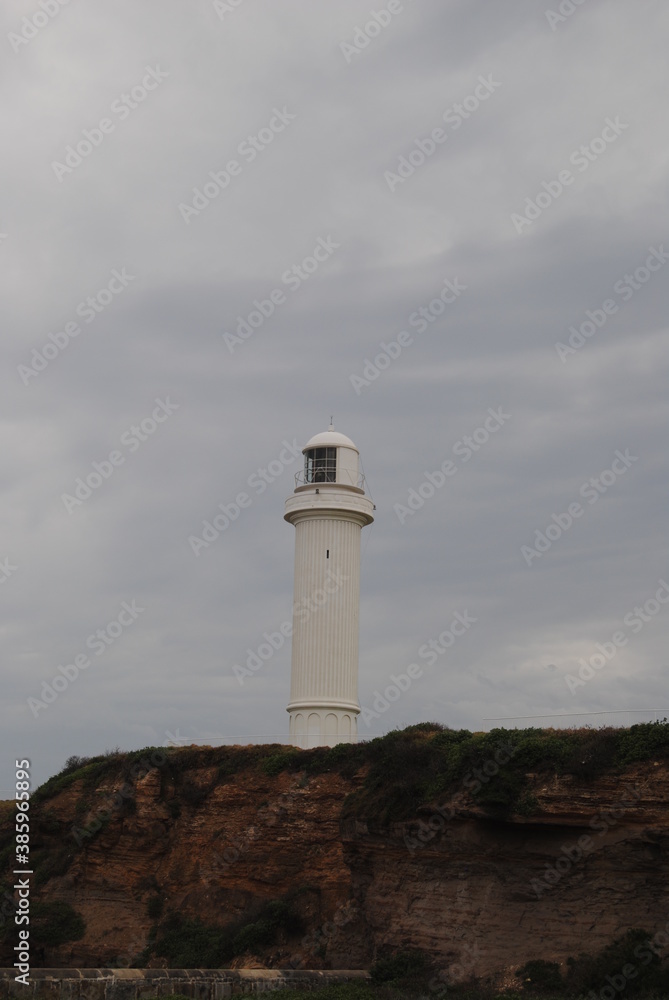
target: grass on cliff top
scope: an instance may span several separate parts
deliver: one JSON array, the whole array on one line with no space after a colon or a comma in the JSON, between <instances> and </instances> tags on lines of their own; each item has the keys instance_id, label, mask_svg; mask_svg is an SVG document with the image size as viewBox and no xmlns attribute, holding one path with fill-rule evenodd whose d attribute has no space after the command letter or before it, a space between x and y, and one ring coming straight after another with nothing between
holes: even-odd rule
<instances>
[{"instance_id":1,"label":"grass on cliff top","mask_svg":"<svg viewBox=\"0 0 669 1000\"><path fill-rule=\"evenodd\" d=\"M369 767L363 786L346 799L343 816L370 820L381 826L413 816L418 808L459 790L467 791L484 810L493 817L515 812L531 816L536 804L527 790L528 774L573 775L578 782L589 782L606 773L620 773L631 763L669 757L669 723L665 722L640 724L627 729L605 728L600 729L558 730L533 728L508 730L502 729L473 734L465 730L450 730L435 724L425 724L389 733L384 737L363 745Z\"/></svg>"},{"instance_id":2,"label":"grass on cliff top","mask_svg":"<svg viewBox=\"0 0 669 1000\"><path fill-rule=\"evenodd\" d=\"M400 820L414 813L416 809L459 787L466 788L491 815L515 810L530 814L534 804L526 792L527 773L570 775L586 783L608 772L619 772L632 763L669 757L669 724L666 720L623 728L560 730L533 728L507 730L499 728L483 734L449 729L437 723L421 723L366 742L302 750L277 744L222 747L150 748L123 754L117 749L92 758L71 757L64 768L33 793L32 805L42 804L79 781L83 800L103 782L115 776L133 784L132 767L158 753L162 762L158 769L165 797L182 796L193 807L204 801L215 787L250 769L275 777L282 772L303 773L308 777L330 772L351 780L358 771L365 769L364 785L347 801L346 814L375 819L382 825L391 819ZM203 787L189 778L189 772L210 768L214 775ZM3 815L1 827L10 826ZM4 839L0 830L0 849Z\"/></svg>"}]
</instances>

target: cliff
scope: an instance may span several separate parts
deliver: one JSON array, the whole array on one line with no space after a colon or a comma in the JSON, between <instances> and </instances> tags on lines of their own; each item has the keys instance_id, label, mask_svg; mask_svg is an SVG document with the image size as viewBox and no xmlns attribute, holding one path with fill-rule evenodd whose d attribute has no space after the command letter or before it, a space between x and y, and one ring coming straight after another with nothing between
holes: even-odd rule
<instances>
[{"instance_id":1,"label":"cliff","mask_svg":"<svg viewBox=\"0 0 669 1000\"><path fill-rule=\"evenodd\" d=\"M110 966L272 968L364 968L400 948L427 951L454 981L505 971L537 958L564 963L569 955L598 951L632 927L664 932L669 916L669 726L663 724L620 730L565 732L526 730L474 735L418 726L367 744L305 751L277 747L161 748L76 762L37 791L32 800L32 895L39 952L32 955L32 965L95 967ZM2 871L13 865L12 811L5 809L0 824ZM9 965L15 930L11 916L5 921L4 964ZM5 876L5 893L11 898L11 875Z\"/></svg>"}]
</instances>

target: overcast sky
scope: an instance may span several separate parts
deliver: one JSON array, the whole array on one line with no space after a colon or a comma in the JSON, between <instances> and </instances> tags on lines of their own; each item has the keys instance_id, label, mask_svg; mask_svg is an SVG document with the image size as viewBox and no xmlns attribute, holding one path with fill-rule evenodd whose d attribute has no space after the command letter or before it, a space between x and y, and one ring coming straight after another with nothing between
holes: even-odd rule
<instances>
[{"instance_id":1,"label":"overcast sky","mask_svg":"<svg viewBox=\"0 0 669 1000\"><path fill-rule=\"evenodd\" d=\"M2 798L10 795L14 757L30 757L36 784L61 768L67 756L191 739L286 735L291 643L287 642L241 685L232 670L292 616L294 529L282 519L304 442L333 422L359 446L377 520L363 532L360 626L360 701L365 707L414 661L423 675L360 733L367 736L424 719L483 730L492 718L666 709L669 618L666 552L667 189L666 64L669 9L654 0L594 0L545 8L544 0L318 0L77 1L6 1L2 15L3 144L0 231L3 315L1 600L3 605ZM249 499L214 541L197 545L208 522L241 493ZM457 614L476 620L441 653L418 651L447 630Z\"/></svg>"}]
</instances>

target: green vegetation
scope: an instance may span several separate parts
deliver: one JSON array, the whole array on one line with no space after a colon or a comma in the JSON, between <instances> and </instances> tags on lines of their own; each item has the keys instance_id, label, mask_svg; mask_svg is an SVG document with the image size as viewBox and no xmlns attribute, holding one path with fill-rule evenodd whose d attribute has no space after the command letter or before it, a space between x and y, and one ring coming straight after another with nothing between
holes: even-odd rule
<instances>
[{"instance_id":1,"label":"green vegetation","mask_svg":"<svg viewBox=\"0 0 669 1000\"><path fill-rule=\"evenodd\" d=\"M454 792L463 791L491 818L503 818L515 812L530 817L537 808L531 778L571 775L577 783L589 782L606 773L621 774L630 764L669 759L669 722L637 724L627 729L496 729L486 733L453 730L436 723L421 723L367 742L302 750L277 744L240 747L150 747L123 755L117 748L93 758L70 757L61 771L34 792L31 801L31 844L36 888L65 873L79 851L91 845L90 836L77 845L71 831L88 815L96 816L95 807L112 799L111 789L125 787L121 803L108 822L118 822L135 807L133 789L142 771L156 766L160 779L160 794L173 818L204 804L216 787L234 780L245 771L264 778L269 798L272 786L285 788L287 775L303 786L317 775L333 773L360 786L343 802L342 819L365 819L373 830L420 817L420 811L447 801ZM175 966L214 967L246 951L260 948L298 932L299 922L286 899L269 905L252 918L221 929L169 914L156 928L149 954L168 959ZM602 988L601 968L621 970L628 952L643 945L639 930L636 937L616 942L604 956L575 958L558 981L555 967L538 959L524 967L523 995L569 989L575 995ZM36 918L48 940L74 940L83 933L83 920L74 910L61 911L62 920L54 916L65 903L34 903L45 908ZM625 996L635 997L640 989L664 990L669 997L669 984L656 956L649 952L648 963L625 989ZM0 881L10 871L14 848L14 806L10 802L0 814ZM409 957L383 956L374 976L388 976L386 989L396 989L395 973ZM50 809L50 799L76 785L69 817ZM162 919L157 884L146 907L152 920ZM403 979L424 980L417 965ZM350 989L369 990L373 986L357 984ZM107 820L101 818L94 828L97 833ZM458 996L455 986L448 993Z\"/></svg>"},{"instance_id":2,"label":"green vegetation","mask_svg":"<svg viewBox=\"0 0 669 1000\"><path fill-rule=\"evenodd\" d=\"M61 771L50 778L32 794L31 799L32 806L53 797L66 789L78 781L83 781L85 790L90 791L98 785L103 776L117 769L123 756L119 753L114 752L91 758L70 757Z\"/></svg>"},{"instance_id":3,"label":"green vegetation","mask_svg":"<svg viewBox=\"0 0 669 1000\"><path fill-rule=\"evenodd\" d=\"M30 902L30 935L31 945L38 947L54 947L67 942L81 939L85 935L86 926L83 917L69 903L60 900L47 903ZM5 941L15 944L17 937L17 927L12 919L4 922L0 934Z\"/></svg>"},{"instance_id":4,"label":"green vegetation","mask_svg":"<svg viewBox=\"0 0 669 1000\"><path fill-rule=\"evenodd\" d=\"M180 914L173 912L158 926L153 940L148 947L143 957L146 962L152 955L168 959L169 966L173 968L220 968L237 956L274 944L279 937L290 937L304 933L303 921L294 910L289 899L268 902L258 911L253 920L238 920L224 927L209 925L197 919L183 918Z\"/></svg>"},{"instance_id":5,"label":"green vegetation","mask_svg":"<svg viewBox=\"0 0 669 1000\"><path fill-rule=\"evenodd\" d=\"M170 994L165 996L157 997L153 997L143 998L143 1000L192 1000L192 998L187 996L184 994L175 993L177 994Z\"/></svg>"},{"instance_id":6,"label":"green vegetation","mask_svg":"<svg viewBox=\"0 0 669 1000\"><path fill-rule=\"evenodd\" d=\"M633 929L607 946L597 956L582 954L577 958L568 958L564 977L556 963L542 960L532 960L516 971L523 982L523 991L527 994L555 998L577 998L594 995L599 998L601 991L620 993L624 991L626 997L665 998L669 993L669 968L663 968L651 935L643 929Z\"/></svg>"},{"instance_id":7,"label":"green vegetation","mask_svg":"<svg viewBox=\"0 0 669 1000\"><path fill-rule=\"evenodd\" d=\"M373 822L379 827L411 817L422 806L430 804L462 787L492 816L503 816L517 810L529 816L537 802L527 789L528 774L560 775L571 774L579 781L589 781L606 772L620 772L628 763L669 757L669 723L663 722L635 725L629 729L571 730L558 731L533 728L518 730L495 729L487 733L473 734L465 730L410 727L402 731L394 731L363 746L369 767L363 786L349 797L344 806L344 814Z\"/></svg>"},{"instance_id":8,"label":"green vegetation","mask_svg":"<svg viewBox=\"0 0 669 1000\"><path fill-rule=\"evenodd\" d=\"M148 899L147 904L147 915L154 921L159 919L162 914L164 906L164 898L161 896L156 894Z\"/></svg>"},{"instance_id":9,"label":"green vegetation","mask_svg":"<svg viewBox=\"0 0 669 1000\"><path fill-rule=\"evenodd\" d=\"M71 817L74 824L94 808L96 791L102 782L127 787L122 806L113 813L116 820L135 809L135 800L130 792L142 770L158 765L162 796L174 820L184 808L200 808L215 788L245 771L256 770L273 779L282 773L299 774L302 787L316 774L336 773L349 780L359 773L363 784L344 801L341 818L364 819L379 831L394 822L410 819L422 808L443 801L456 791L464 789L491 818L502 818L514 812L531 817L538 804L529 787L528 775L573 775L578 782L590 781L607 772L617 773L638 762L669 758L669 722L636 724L628 729L605 728L594 730L495 729L487 733L451 730L436 722L421 723L367 742L302 750L277 744L240 747L149 747L123 755L117 748L93 758L70 756L62 770L34 792L31 801L32 842L39 885L65 872L76 855L76 847L90 845L91 837L85 837L81 845L68 843L72 823L59 821L46 806L49 800L78 782L78 794ZM13 811L10 803L0 819L0 879L8 867L13 851ZM191 778L193 771L213 770L213 777L203 784ZM94 822L90 833L99 833L106 823Z\"/></svg>"},{"instance_id":10,"label":"green vegetation","mask_svg":"<svg viewBox=\"0 0 669 1000\"><path fill-rule=\"evenodd\" d=\"M299 775L302 787L317 774L336 773L348 780L359 774L362 785L345 800L341 817L363 819L379 830L394 822L410 819L423 807L445 801L453 792L464 789L491 818L502 818L514 812L531 817L538 804L528 785L528 775L573 775L578 782L590 781L607 772L619 773L632 763L669 758L669 722L637 724L625 730L616 728L561 730L531 728L474 733L464 730L452 730L434 722L421 723L363 743L301 750L276 744L226 747L148 748L124 754L116 748L94 758L70 756L61 770L33 793L31 801L32 845L35 853L38 885L66 871L80 846L91 844L87 836L80 845L69 843L71 827L94 808L97 788L103 783L129 789L113 818L119 819L136 807L131 791L143 769L158 765L162 797L175 820L184 808L199 808L218 785L227 783L244 771L256 770L273 779L282 773ZM8 866L13 852L13 810L11 803L0 818L0 879ZM79 787L71 822L61 822L46 806L50 799L77 783ZM214 773L209 781L192 780L193 772L208 769ZM97 834L106 824L94 822Z\"/></svg>"},{"instance_id":11,"label":"green vegetation","mask_svg":"<svg viewBox=\"0 0 669 1000\"><path fill-rule=\"evenodd\" d=\"M32 903L30 911L30 922L31 940L39 946L55 947L66 942L78 940L84 936L86 928L85 922L80 913L67 903L63 901L54 901L47 903Z\"/></svg>"},{"instance_id":12,"label":"green vegetation","mask_svg":"<svg viewBox=\"0 0 669 1000\"><path fill-rule=\"evenodd\" d=\"M299 989L283 989L276 994L278 1000L311 1000L312 996L318 1000L401 1000L400 994L394 992L389 994L387 987L382 987L382 992L366 981L354 981L344 984L332 985L306 992Z\"/></svg>"},{"instance_id":13,"label":"green vegetation","mask_svg":"<svg viewBox=\"0 0 669 1000\"><path fill-rule=\"evenodd\" d=\"M620 771L632 763L669 757L669 722L637 724L628 729L613 728L565 730L531 728L474 733L449 729L435 722L420 723L367 742L302 750L277 744L226 747L148 748L123 755L115 750L94 758L70 757L62 771L48 780L33 795L33 806L50 798L77 782L82 782L82 796L87 798L103 779L113 777L134 782L133 769L160 753L161 790L175 819L183 803L198 808L218 785L234 780L235 775L254 768L273 778L283 772L301 774L305 783L313 775L334 772L349 780L361 770L365 775L363 787L347 801L344 813L373 821L379 826L414 815L417 809L463 786L491 816L502 816L514 810L530 816L537 803L527 787L528 773L572 775L579 781L591 781L603 773ZM215 767L215 776L203 786L190 780L189 772Z\"/></svg>"},{"instance_id":14,"label":"green vegetation","mask_svg":"<svg viewBox=\"0 0 669 1000\"><path fill-rule=\"evenodd\" d=\"M427 956L419 950L407 950L398 952L389 958L379 960L370 970L371 979L375 983L385 983L422 973L424 973L429 964Z\"/></svg>"},{"instance_id":15,"label":"green vegetation","mask_svg":"<svg viewBox=\"0 0 669 1000\"><path fill-rule=\"evenodd\" d=\"M184 994L176 993L158 997L153 997L143 998L143 1000L192 1000L192 998ZM301 999L304 1000L304 997Z\"/></svg>"},{"instance_id":16,"label":"green vegetation","mask_svg":"<svg viewBox=\"0 0 669 1000\"><path fill-rule=\"evenodd\" d=\"M528 992L542 994L564 990L564 984L558 963L542 960L535 960L527 962L522 968L517 970L517 974L523 982L524 989Z\"/></svg>"},{"instance_id":17,"label":"green vegetation","mask_svg":"<svg viewBox=\"0 0 669 1000\"><path fill-rule=\"evenodd\" d=\"M75 855L74 846L70 848L65 847L51 851L41 850L33 852L33 858L32 862L34 873L35 885L40 886L48 882L51 878L64 875L69 869Z\"/></svg>"},{"instance_id":18,"label":"green vegetation","mask_svg":"<svg viewBox=\"0 0 669 1000\"><path fill-rule=\"evenodd\" d=\"M291 770L299 769L299 763L300 751L293 749L285 749L272 754L261 761L261 768L266 775L274 776L285 770Z\"/></svg>"},{"instance_id":19,"label":"green vegetation","mask_svg":"<svg viewBox=\"0 0 669 1000\"><path fill-rule=\"evenodd\" d=\"M606 947L597 956L581 955L576 959L569 959L566 980L567 994L576 995L593 991L597 994L606 986L610 985L618 991L624 990L625 997L649 996L655 991L664 997L669 996L669 969L661 967L660 958L650 944L652 936L643 929L633 929ZM607 977L615 981L611 984Z\"/></svg>"}]
</instances>

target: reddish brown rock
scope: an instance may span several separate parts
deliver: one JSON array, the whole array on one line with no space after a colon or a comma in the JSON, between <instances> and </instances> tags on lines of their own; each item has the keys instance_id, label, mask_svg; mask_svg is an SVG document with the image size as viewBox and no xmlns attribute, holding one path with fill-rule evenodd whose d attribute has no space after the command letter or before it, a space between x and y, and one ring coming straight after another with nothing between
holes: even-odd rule
<instances>
[{"instance_id":1,"label":"reddish brown rock","mask_svg":"<svg viewBox=\"0 0 669 1000\"><path fill-rule=\"evenodd\" d=\"M568 777L530 776L530 790L536 800L529 815L514 815L502 821L489 819L462 790L441 804L441 813L425 808L415 820L378 831L359 821L339 822L344 798L362 784L363 773L349 780L334 772L313 776L284 772L272 777L252 766L224 778L202 753L203 764L187 771L181 786L158 767L136 781L133 805L116 806L104 828L78 846L75 837L124 786L120 776L85 794L80 780L38 807L67 832L43 834L44 851L74 853L68 869L41 885L39 898L67 900L87 921L85 937L44 955L44 965L102 967L129 965L146 944L154 919L146 907L156 895L164 901L164 909L219 925L254 914L259 904L302 890L295 903L306 923L307 939L283 940L259 954L236 958L234 967L290 967L365 968L389 948L414 947L430 952L454 979L497 972L535 958L564 962L569 955L596 951L633 926L657 932L669 921L669 765L664 761L632 766L622 775L606 774L587 784ZM584 836L591 840L587 848L577 846Z\"/></svg>"}]
</instances>

